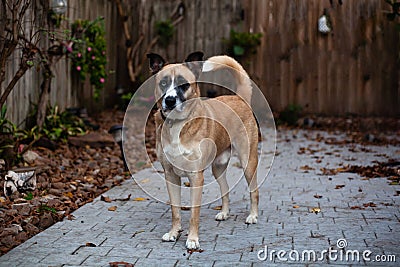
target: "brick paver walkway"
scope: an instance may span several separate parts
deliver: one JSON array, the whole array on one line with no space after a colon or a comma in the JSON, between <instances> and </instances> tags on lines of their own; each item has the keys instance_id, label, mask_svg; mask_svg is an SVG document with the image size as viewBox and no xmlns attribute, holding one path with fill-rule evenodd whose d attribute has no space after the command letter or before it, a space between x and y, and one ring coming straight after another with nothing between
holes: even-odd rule
<instances>
[{"instance_id":1,"label":"brick paver walkway","mask_svg":"<svg viewBox=\"0 0 400 267\"><path fill-rule=\"evenodd\" d=\"M270 175L260 190L260 214L257 225L248 225L244 223L248 210L249 198L243 178L231 193L231 213L228 221L220 222L214 220L220 200L204 206L201 211L200 242L203 252L188 253L184 247L190 211L182 211L184 232L176 243L161 242L162 235L169 230L171 217L168 205L149 197L131 180L103 194L113 198L123 198L132 193L130 201L114 201L108 204L98 198L74 212L75 220L67 220L57 223L19 246L0 258L0 266L109 266L110 262L127 262L140 266L261 266L280 265L303 266L302 255L307 259L313 249L316 253L316 261L306 261L310 266L331 265L365 265L398 266L400 259L400 196L396 196L400 189L398 185L390 185L386 178L363 179L354 173L340 173L336 175L321 175L321 168L340 168L341 164L370 165L375 161L386 161L390 158L400 160L400 148L392 146L333 145L310 140L318 134L324 138L331 137L341 141L345 136L312 131L279 131L278 135L277 154ZM152 169L146 169L135 175L140 184L162 199L167 195L158 173ZM218 195L218 190L215 184L206 188L204 195ZM346 255L351 259L352 253L359 251L360 261L346 261ZM231 174L241 172L234 160L230 169ZM348 245L336 253L337 243L339 239ZM379 258L389 260L394 256L398 262L378 262ZM108 210L112 205L117 207L115 211ZM212 179L209 170L206 179ZM366 253L366 260L362 258L362 253Z\"/></svg>"}]
</instances>

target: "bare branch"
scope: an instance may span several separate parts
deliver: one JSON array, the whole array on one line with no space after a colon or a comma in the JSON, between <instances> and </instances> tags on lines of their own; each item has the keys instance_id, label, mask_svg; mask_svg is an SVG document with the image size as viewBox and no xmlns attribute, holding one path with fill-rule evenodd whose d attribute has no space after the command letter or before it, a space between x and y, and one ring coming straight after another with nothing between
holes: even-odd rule
<instances>
[{"instance_id":1,"label":"bare branch","mask_svg":"<svg viewBox=\"0 0 400 267\"><path fill-rule=\"evenodd\" d=\"M16 84L23 76L25 73L29 68L29 67L26 62L25 59L22 59L18 70L15 74L13 78L5 89L3 93L0 98L0 106L3 106L8 96L9 95Z\"/></svg>"},{"instance_id":2,"label":"bare branch","mask_svg":"<svg viewBox=\"0 0 400 267\"><path fill-rule=\"evenodd\" d=\"M116 3L119 15L123 21L124 34L126 39L127 40L131 40L131 36L129 31L129 27L127 21L127 17L123 10L123 8L120 0L115 0L115 4Z\"/></svg>"},{"instance_id":3,"label":"bare branch","mask_svg":"<svg viewBox=\"0 0 400 267\"><path fill-rule=\"evenodd\" d=\"M19 13L19 17L22 18L23 18L27 10L31 3L31 1L29 0L25 0L24 6L23 4L21 10Z\"/></svg>"}]
</instances>

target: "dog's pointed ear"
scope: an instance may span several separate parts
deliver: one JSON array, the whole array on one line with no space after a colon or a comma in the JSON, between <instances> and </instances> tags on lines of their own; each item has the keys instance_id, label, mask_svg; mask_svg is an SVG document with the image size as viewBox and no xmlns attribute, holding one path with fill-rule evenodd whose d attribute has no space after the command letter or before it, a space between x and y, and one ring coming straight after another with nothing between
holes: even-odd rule
<instances>
[{"instance_id":1,"label":"dog's pointed ear","mask_svg":"<svg viewBox=\"0 0 400 267\"><path fill-rule=\"evenodd\" d=\"M188 55L186 59L185 58L185 62L199 61L203 61L203 59L204 53L200 51L195 51L197 52L194 52Z\"/></svg>"},{"instance_id":2,"label":"dog's pointed ear","mask_svg":"<svg viewBox=\"0 0 400 267\"><path fill-rule=\"evenodd\" d=\"M201 72L203 63L203 59L204 53L200 51L196 51L188 55L185 61L187 63L187 67L192 71L196 78L196 80L197 80Z\"/></svg>"},{"instance_id":3,"label":"dog's pointed ear","mask_svg":"<svg viewBox=\"0 0 400 267\"><path fill-rule=\"evenodd\" d=\"M154 53L150 53L146 55L149 60L149 63L150 69L152 73L152 74L156 74L158 72L162 69L166 62L165 61L160 55Z\"/></svg>"}]
</instances>

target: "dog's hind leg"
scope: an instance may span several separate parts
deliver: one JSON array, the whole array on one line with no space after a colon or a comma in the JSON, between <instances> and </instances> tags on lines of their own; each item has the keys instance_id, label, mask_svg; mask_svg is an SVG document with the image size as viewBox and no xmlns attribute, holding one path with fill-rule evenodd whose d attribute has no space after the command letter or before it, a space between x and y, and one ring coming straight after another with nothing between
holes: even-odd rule
<instances>
[{"instance_id":1,"label":"dog's hind leg","mask_svg":"<svg viewBox=\"0 0 400 267\"><path fill-rule=\"evenodd\" d=\"M181 178L172 171L167 171L166 169L165 173L167 189L169 195L172 214L172 226L171 230L167 233L163 235L162 240L165 241L175 242L178 239L181 232L181 213L180 215L181 209Z\"/></svg>"},{"instance_id":2,"label":"dog's hind leg","mask_svg":"<svg viewBox=\"0 0 400 267\"><path fill-rule=\"evenodd\" d=\"M249 154L245 152L241 154L238 150L241 163L244 170L245 177L249 187L251 204L249 216L245 219L247 224L253 224L257 223L258 213L259 194L257 182L257 170L258 160L257 141L250 144Z\"/></svg>"},{"instance_id":3,"label":"dog's hind leg","mask_svg":"<svg viewBox=\"0 0 400 267\"><path fill-rule=\"evenodd\" d=\"M221 212L220 212L215 216L215 220L220 221L225 220L228 218L229 214L229 186L227 182L226 176L227 166L229 162L230 156L230 150L228 149L220 154L214 161L212 165L212 170L213 174L219 185L221 191L222 203L222 207Z\"/></svg>"}]
</instances>

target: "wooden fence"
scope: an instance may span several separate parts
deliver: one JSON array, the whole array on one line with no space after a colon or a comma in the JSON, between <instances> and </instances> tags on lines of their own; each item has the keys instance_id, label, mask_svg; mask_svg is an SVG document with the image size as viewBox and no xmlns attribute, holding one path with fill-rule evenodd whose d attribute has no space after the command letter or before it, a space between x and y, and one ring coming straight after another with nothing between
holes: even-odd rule
<instances>
[{"instance_id":1,"label":"wooden fence","mask_svg":"<svg viewBox=\"0 0 400 267\"><path fill-rule=\"evenodd\" d=\"M385 115L396 116L400 115L399 101L400 97L398 52L400 47L399 32L395 30L395 23L386 21L384 12L389 10L389 6L382 0L343 0L342 6L335 0L332 7L329 0L175 0L171 1L157 0L125 0L123 1L128 16L134 43L139 37L140 31L145 27L145 35L136 60L141 60L155 34L154 22L168 19L181 2L184 6L184 19L176 25L173 38L167 48L156 45L150 50L166 56L170 61L182 61L188 53L201 49L208 56L224 53L222 38L228 38L231 29L259 32L263 33L262 42L248 69L251 76L266 96L273 111L279 111L291 104L301 105L306 112L339 115L350 113L362 115ZM113 72L108 76L105 89L99 102L93 102L90 85L77 82L71 73L69 59L65 59L57 63L55 77L52 85L51 104L64 108L72 106L84 106L96 109L113 106L117 102L116 87L123 87L127 91L135 91L129 80L125 50L126 48L121 19L118 14L114 1L106 0L69 0L67 16L69 22L79 19L94 19L99 16L104 16L106 26L108 69ZM32 68L20 81L8 99L9 116L14 122L21 123L38 99L41 74ZM317 22L325 7L332 21L334 31L326 36L317 32ZM17 52L8 65L8 81L19 64ZM147 64L143 69L143 77L148 77ZM35 16L33 9L28 16Z\"/></svg>"},{"instance_id":2,"label":"wooden fence","mask_svg":"<svg viewBox=\"0 0 400 267\"><path fill-rule=\"evenodd\" d=\"M306 112L342 115L349 113L364 115L400 115L399 52L399 33L395 28L395 22L387 21L385 11L389 11L389 5L382 0L354 0L332 1L333 5L327 0L267 0L263 1L251 0L245 2L246 24L249 30L263 33L263 40L256 57L254 58L250 72L253 78L265 94L273 110L281 110L291 104L301 105ZM317 22L325 8L331 20L334 31L326 36L317 31Z\"/></svg>"}]
</instances>

